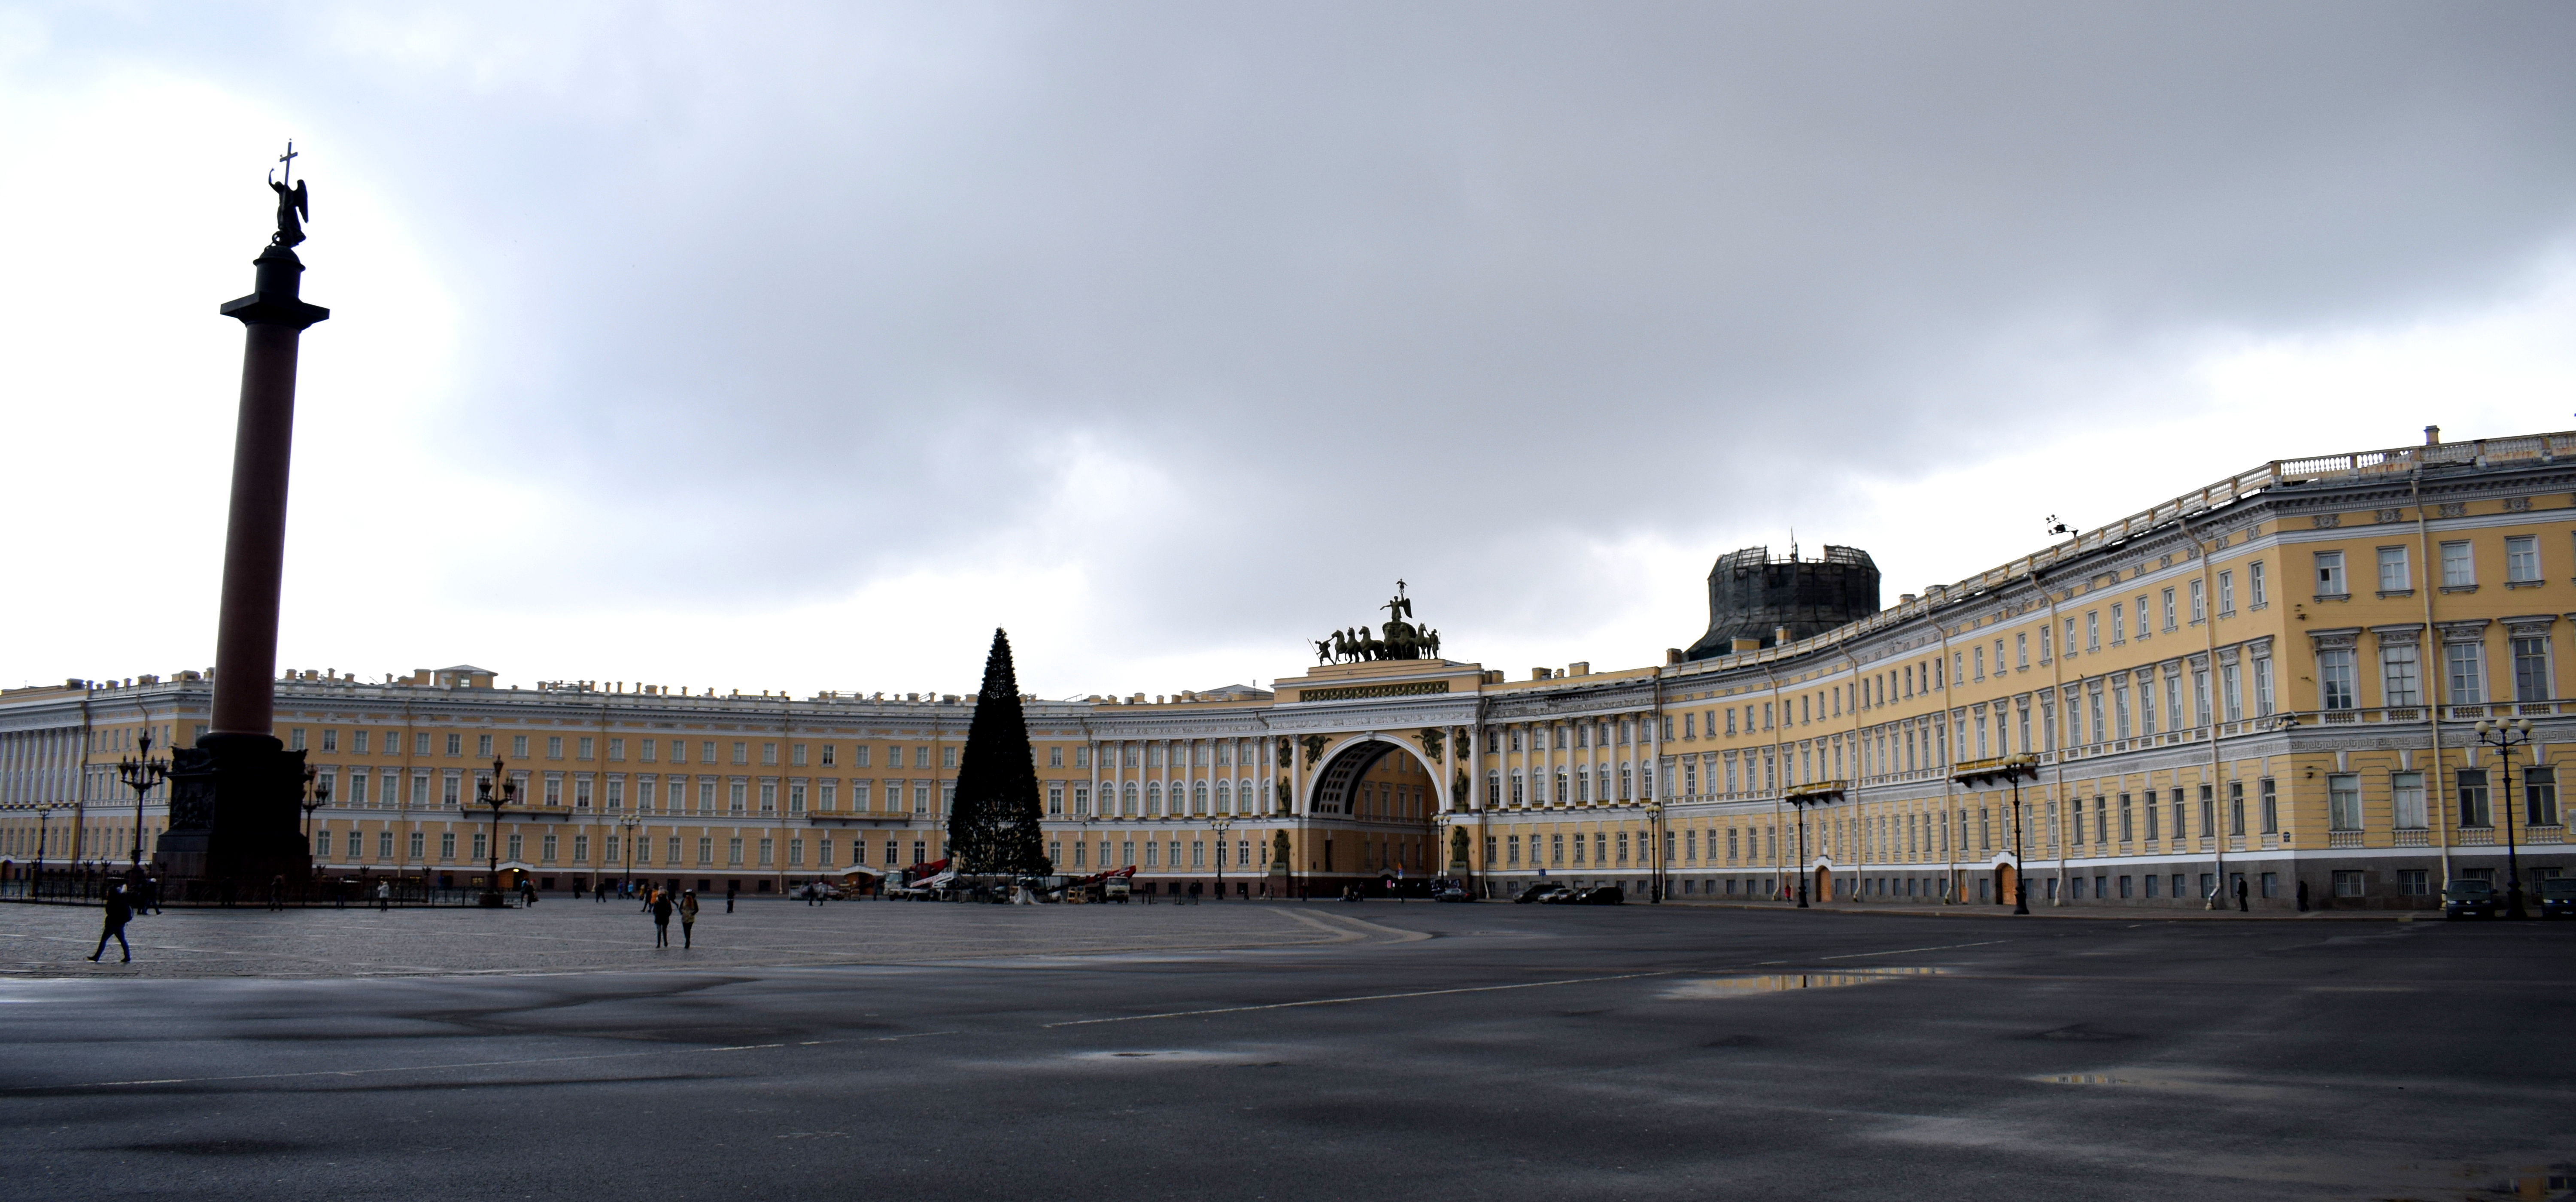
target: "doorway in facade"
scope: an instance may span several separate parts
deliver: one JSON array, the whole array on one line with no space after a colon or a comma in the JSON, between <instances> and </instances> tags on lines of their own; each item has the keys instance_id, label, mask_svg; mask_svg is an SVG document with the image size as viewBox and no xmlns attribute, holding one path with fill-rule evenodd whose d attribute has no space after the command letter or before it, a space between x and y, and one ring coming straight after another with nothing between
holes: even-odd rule
<instances>
[{"instance_id":1,"label":"doorway in facade","mask_svg":"<svg viewBox=\"0 0 2576 1202\"><path fill-rule=\"evenodd\" d=\"M2017 904L2021 880L2015 865L2006 863L1996 866L1996 873L1998 884L1998 904Z\"/></svg>"},{"instance_id":2,"label":"doorway in facade","mask_svg":"<svg viewBox=\"0 0 2576 1202\"><path fill-rule=\"evenodd\" d=\"M1819 866L1813 870L1814 879L1813 888L1817 901L1834 901L1832 890L1832 875L1829 867Z\"/></svg>"}]
</instances>

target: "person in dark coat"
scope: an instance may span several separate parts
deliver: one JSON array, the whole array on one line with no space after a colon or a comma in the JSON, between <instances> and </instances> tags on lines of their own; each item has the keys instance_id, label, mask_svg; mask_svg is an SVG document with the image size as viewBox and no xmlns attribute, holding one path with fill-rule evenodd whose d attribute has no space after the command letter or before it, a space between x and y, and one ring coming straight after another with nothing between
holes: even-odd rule
<instances>
[{"instance_id":1,"label":"person in dark coat","mask_svg":"<svg viewBox=\"0 0 2576 1202\"><path fill-rule=\"evenodd\" d=\"M2240 912L2249 912L2247 882L2240 878L2234 882L2234 890L2238 908Z\"/></svg>"},{"instance_id":2,"label":"person in dark coat","mask_svg":"<svg viewBox=\"0 0 2576 1202\"><path fill-rule=\"evenodd\" d=\"M699 912L699 903L693 890L683 890L679 905L680 916L683 930L684 950L693 946L693 926Z\"/></svg>"},{"instance_id":3,"label":"person in dark coat","mask_svg":"<svg viewBox=\"0 0 2576 1202\"><path fill-rule=\"evenodd\" d=\"M726 903L726 910L728 914L733 913L739 890L739 881L729 881L725 897Z\"/></svg>"},{"instance_id":4,"label":"person in dark coat","mask_svg":"<svg viewBox=\"0 0 2576 1202\"><path fill-rule=\"evenodd\" d=\"M109 938L113 937L120 945L124 962L131 962L131 948L124 934L124 929L132 914L127 892L124 886L116 885L109 890L105 898L104 927L97 949L89 959L94 962L99 961Z\"/></svg>"},{"instance_id":5,"label":"person in dark coat","mask_svg":"<svg viewBox=\"0 0 2576 1202\"><path fill-rule=\"evenodd\" d=\"M656 948L668 947L668 930L674 907L666 891L652 890L647 904L652 913L656 927Z\"/></svg>"}]
</instances>

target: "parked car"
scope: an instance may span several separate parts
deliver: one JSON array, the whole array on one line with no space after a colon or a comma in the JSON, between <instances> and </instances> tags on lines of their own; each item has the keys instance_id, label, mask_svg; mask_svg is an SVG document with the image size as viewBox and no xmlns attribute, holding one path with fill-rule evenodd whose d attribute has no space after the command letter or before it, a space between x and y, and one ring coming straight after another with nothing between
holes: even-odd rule
<instances>
[{"instance_id":1,"label":"parked car","mask_svg":"<svg viewBox=\"0 0 2576 1202\"><path fill-rule=\"evenodd\" d=\"M1571 892L1563 882L1549 881L1542 881L1529 886L1514 898L1515 904L1524 904L1550 901L1554 895Z\"/></svg>"},{"instance_id":2,"label":"parked car","mask_svg":"<svg viewBox=\"0 0 2576 1202\"><path fill-rule=\"evenodd\" d=\"M2576 878L2557 878L2537 882L2534 891L2539 901L2540 913L2544 919L2565 916L2576 916Z\"/></svg>"},{"instance_id":3,"label":"parked car","mask_svg":"<svg viewBox=\"0 0 2576 1202\"><path fill-rule=\"evenodd\" d=\"M1618 886L1610 885L1587 888L1567 899L1566 904L1585 905L1620 905L1624 903L1624 891Z\"/></svg>"},{"instance_id":4,"label":"parked car","mask_svg":"<svg viewBox=\"0 0 2576 1202\"><path fill-rule=\"evenodd\" d=\"M1445 878L1435 882L1432 893L1432 900L1443 902L1466 902L1474 900L1463 882Z\"/></svg>"},{"instance_id":5,"label":"parked car","mask_svg":"<svg viewBox=\"0 0 2576 1202\"><path fill-rule=\"evenodd\" d=\"M2459 879L2448 882L2444 890L2444 914L2447 919L2455 919L2468 915L2484 918L2497 917L2504 902L2491 882L2477 879Z\"/></svg>"}]
</instances>

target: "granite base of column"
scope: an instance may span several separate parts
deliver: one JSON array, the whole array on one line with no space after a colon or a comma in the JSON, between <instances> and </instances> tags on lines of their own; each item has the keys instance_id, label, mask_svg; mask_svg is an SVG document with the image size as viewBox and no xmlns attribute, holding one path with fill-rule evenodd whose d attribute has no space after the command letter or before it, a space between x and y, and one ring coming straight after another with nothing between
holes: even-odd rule
<instances>
[{"instance_id":1,"label":"granite base of column","mask_svg":"<svg viewBox=\"0 0 2576 1202\"><path fill-rule=\"evenodd\" d=\"M299 825L306 752L285 750L279 740L265 735L215 733L202 737L196 747L176 750L169 775L171 824L157 841L153 860L168 896L181 900L265 903L273 890L298 899L309 888L312 870L310 851Z\"/></svg>"}]
</instances>

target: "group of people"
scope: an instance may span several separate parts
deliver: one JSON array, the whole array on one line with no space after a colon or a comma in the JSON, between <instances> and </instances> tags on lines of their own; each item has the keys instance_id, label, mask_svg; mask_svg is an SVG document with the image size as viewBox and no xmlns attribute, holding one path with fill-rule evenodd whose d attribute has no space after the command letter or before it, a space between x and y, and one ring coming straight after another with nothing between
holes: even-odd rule
<instances>
[{"instance_id":1,"label":"group of people","mask_svg":"<svg viewBox=\"0 0 2576 1202\"><path fill-rule=\"evenodd\" d=\"M684 951L693 945L693 925L701 909L694 889L682 889L675 901L669 889L648 884L644 886L644 909L652 913L656 929L656 948L667 948L670 921L676 911L682 927Z\"/></svg>"}]
</instances>

